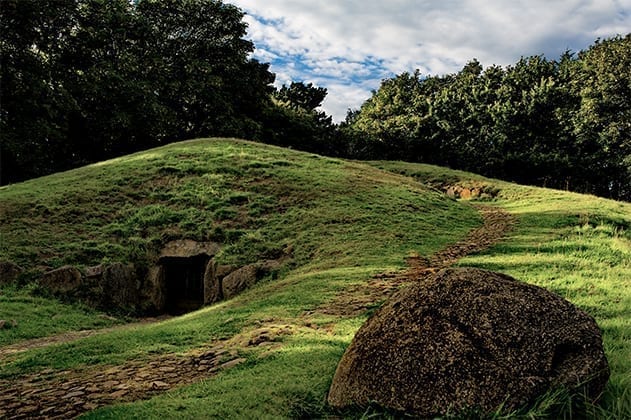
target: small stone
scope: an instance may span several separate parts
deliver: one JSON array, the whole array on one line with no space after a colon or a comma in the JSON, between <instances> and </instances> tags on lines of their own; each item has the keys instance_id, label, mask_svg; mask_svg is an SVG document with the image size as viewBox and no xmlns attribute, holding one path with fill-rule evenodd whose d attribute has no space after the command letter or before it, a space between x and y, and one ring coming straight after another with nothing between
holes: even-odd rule
<instances>
[{"instance_id":1,"label":"small stone","mask_svg":"<svg viewBox=\"0 0 631 420\"><path fill-rule=\"evenodd\" d=\"M224 363L219 366L222 369L226 369L231 368L248 360L244 358L239 358Z\"/></svg>"},{"instance_id":2,"label":"small stone","mask_svg":"<svg viewBox=\"0 0 631 420\"><path fill-rule=\"evenodd\" d=\"M69 399L79 397L85 395L85 392L81 391L74 391L72 392L71 392L62 397L64 399Z\"/></svg>"},{"instance_id":3,"label":"small stone","mask_svg":"<svg viewBox=\"0 0 631 420\"><path fill-rule=\"evenodd\" d=\"M25 406L17 410L17 413L20 414L29 414L39 410L39 407L37 406L27 405L29 406Z\"/></svg>"},{"instance_id":4,"label":"small stone","mask_svg":"<svg viewBox=\"0 0 631 420\"><path fill-rule=\"evenodd\" d=\"M54 406L52 406L44 409L40 410L39 414L43 416L49 414L53 412L58 408Z\"/></svg>"},{"instance_id":5,"label":"small stone","mask_svg":"<svg viewBox=\"0 0 631 420\"><path fill-rule=\"evenodd\" d=\"M124 389L122 389L109 394L110 397L113 398L117 399L122 397L128 394L129 392L128 390Z\"/></svg>"},{"instance_id":6,"label":"small stone","mask_svg":"<svg viewBox=\"0 0 631 420\"><path fill-rule=\"evenodd\" d=\"M111 380L109 381L107 381L102 384L103 388L112 388L121 383L119 381Z\"/></svg>"},{"instance_id":7,"label":"small stone","mask_svg":"<svg viewBox=\"0 0 631 420\"><path fill-rule=\"evenodd\" d=\"M158 381L154 381L150 384L153 389L164 388L168 388L169 386L170 385L162 381L156 380Z\"/></svg>"},{"instance_id":8,"label":"small stone","mask_svg":"<svg viewBox=\"0 0 631 420\"><path fill-rule=\"evenodd\" d=\"M93 403L85 403L84 408L85 410L90 411L94 410L99 407L97 404Z\"/></svg>"}]
</instances>

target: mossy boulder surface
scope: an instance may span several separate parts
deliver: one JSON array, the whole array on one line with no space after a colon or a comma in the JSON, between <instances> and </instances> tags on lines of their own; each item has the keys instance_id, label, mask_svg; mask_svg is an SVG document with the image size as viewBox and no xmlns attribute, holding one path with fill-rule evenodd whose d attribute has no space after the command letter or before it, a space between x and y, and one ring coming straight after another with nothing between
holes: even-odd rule
<instances>
[{"instance_id":1,"label":"mossy boulder surface","mask_svg":"<svg viewBox=\"0 0 631 420\"><path fill-rule=\"evenodd\" d=\"M608 380L609 370L603 348L600 330L593 318L562 298L542 288L520 282L506 275L473 268L455 268L444 270L397 293L361 327L339 364L328 397L329 404L338 408L376 403L388 409L423 417L428 417L470 409L491 412L502 406L506 412L530 403L557 385L586 392L592 399L597 399Z\"/></svg>"}]
</instances>

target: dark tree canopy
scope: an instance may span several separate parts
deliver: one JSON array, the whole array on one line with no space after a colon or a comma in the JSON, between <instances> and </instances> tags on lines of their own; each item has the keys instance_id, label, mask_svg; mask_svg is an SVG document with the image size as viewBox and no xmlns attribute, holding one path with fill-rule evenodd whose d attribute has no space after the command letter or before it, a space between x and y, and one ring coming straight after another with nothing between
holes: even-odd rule
<instances>
[{"instance_id":1,"label":"dark tree canopy","mask_svg":"<svg viewBox=\"0 0 631 420\"><path fill-rule=\"evenodd\" d=\"M477 60L470 61L458 74L423 77L418 73L406 73L383 81L381 87L355 112L351 113L341 128L347 137L350 150L365 157L383 157L444 165L519 182L574 190L618 199L631 200L631 58L631 34L597 42L577 55L566 52L557 60L548 60L541 56L524 58L505 68L494 66L484 69Z\"/></svg>"},{"instance_id":2,"label":"dark tree canopy","mask_svg":"<svg viewBox=\"0 0 631 420\"><path fill-rule=\"evenodd\" d=\"M0 7L2 76L0 125L1 183L11 182L56 171L176 140L207 135L228 135L256 138L262 134L263 117L271 103L274 77L266 65L249 58L254 48L252 43L244 39L246 28L240 9L215 0L141 0L133 2L126 0L3 0Z\"/></svg>"}]
</instances>

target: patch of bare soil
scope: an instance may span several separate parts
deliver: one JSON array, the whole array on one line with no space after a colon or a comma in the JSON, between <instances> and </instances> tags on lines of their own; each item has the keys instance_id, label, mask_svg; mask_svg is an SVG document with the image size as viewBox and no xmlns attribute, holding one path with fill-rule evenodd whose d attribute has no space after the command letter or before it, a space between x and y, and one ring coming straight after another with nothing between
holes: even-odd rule
<instances>
[{"instance_id":1,"label":"patch of bare soil","mask_svg":"<svg viewBox=\"0 0 631 420\"><path fill-rule=\"evenodd\" d=\"M180 355L173 354L161 355L146 359L130 361L118 366L91 366L68 371L57 371L50 369L31 374L0 381L0 418L15 419L38 418L63 419L72 418L91 410L111 404L146 399L174 388L194 383L211 376L223 369L234 367L247 360L239 356L238 350L256 347L272 350L278 347L282 336L294 333L296 327L275 324L270 320L253 329L242 333L229 340L210 343L205 347ZM514 223L514 218L501 210L486 206L479 206L485 224L470 233L464 240L445 249L428 258L412 257L408 258L409 269L402 273L386 273L376 276L360 286L348 290L332 303L315 311L321 313L349 316L359 314L383 301L404 283L419 280L430 273L450 265L463 256L486 249L501 239ZM69 333L44 339L32 340L0 349L0 357L5 360L12 355L27 350L70 341L104 332L112 329Z\"/></svg>"},{"instance_id":2,"label":"patch of bare soil","mask_svg":"<svg viewBox=\"0 0 631 420\"><path fill-rule=\"evenodd\" d=\"M476 205L483 218L483 225L472 231L462 240L440 251L428 258L417 256L407 258L408 269L404 272L384 273L377 275L365 283L349 289L342 293L332 302L316 310L319 313L341 316L356 316L384 301L404 284L409 282L420 281L436 271L451 266L460 259L468 255L483 251L500 241L512 228L516 219L510 214L496 207L481 205Z\"/></svg>"}]
</instances>

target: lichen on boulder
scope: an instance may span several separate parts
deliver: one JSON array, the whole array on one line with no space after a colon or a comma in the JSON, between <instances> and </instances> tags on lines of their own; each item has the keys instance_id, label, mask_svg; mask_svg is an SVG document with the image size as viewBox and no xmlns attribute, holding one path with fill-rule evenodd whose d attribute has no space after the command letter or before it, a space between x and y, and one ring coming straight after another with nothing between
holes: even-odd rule
<instances>
[{"instance_id":1,"label":"lichen on boulder","mask_svg":"<svg viewBox=\"0 0 631 420\"><path fill-rule=\"evenodd\" d=\"M600 396L609 377L609 369L603 349L601 333L593 318L562 298L542 288L520 282L508 276L474 268L444 269L427 280L404 288L385 303L360 329L338 365L328 396L328 403L336 409L375 403L385 408L421 417L441 416L449 412L471 409L492 412L501 407L506 412L527 405L554 387L578 388L595 401Z\"/></svg>"}]
</instances>

